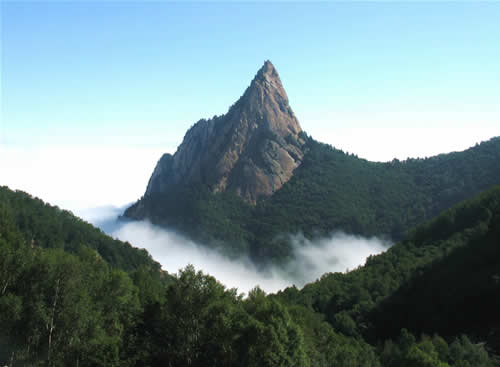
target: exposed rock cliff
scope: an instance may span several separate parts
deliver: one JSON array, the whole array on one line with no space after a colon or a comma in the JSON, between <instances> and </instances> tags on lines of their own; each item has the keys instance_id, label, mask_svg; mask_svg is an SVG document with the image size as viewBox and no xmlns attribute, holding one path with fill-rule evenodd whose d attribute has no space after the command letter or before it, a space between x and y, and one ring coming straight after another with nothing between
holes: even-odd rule
<instances>
[{"instance_id":1,"label":"exposed rock cliff","mask_svg":"<svg viewBox=\"0 0 500 367\"><path fill-rule=\"evenodd\" d=\"M203 119L197 122L186 134L183 141L174 155L166 154L160 159L149 181L145 196L166 193L172 185L182 184L203 183L209 186L213 192L232 190L248 202L255 203L260 199L271 195L290 179L294 171L301 163L304 153L303 147L305 142L301 135L301 128L298 121L289 105L287 96L276 70L270 61L266 61L240 99L231 107L226 115L207 120Z\"/></svg>"}]
</instances>

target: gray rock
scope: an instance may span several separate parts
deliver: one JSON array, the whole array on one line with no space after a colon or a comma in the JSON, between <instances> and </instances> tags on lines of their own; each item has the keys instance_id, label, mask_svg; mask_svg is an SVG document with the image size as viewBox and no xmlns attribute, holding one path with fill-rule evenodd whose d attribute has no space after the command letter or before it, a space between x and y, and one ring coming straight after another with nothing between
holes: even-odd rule
<instances>
[{"instance_id":1,"label":"gray rock","mask_svg":"<svg viewBox=\"0 0 500 367\"><path fill-rule=\"evenodd\" d=\"M232 190L249 202L254 204L260 199L270 196L292 177L294 170L301 164L304 153L304 139L300 136L301 128L299 123L288 103L288 98L276 70L270 61L266 61L242 96L229 110L227 114L208 120L201 120L188 130L182 143L173 156L166 154L160 159L150 179L145 196L167 192L171 185L198 183L205 183L215 192Z\"/></svg>"}]
</instances>

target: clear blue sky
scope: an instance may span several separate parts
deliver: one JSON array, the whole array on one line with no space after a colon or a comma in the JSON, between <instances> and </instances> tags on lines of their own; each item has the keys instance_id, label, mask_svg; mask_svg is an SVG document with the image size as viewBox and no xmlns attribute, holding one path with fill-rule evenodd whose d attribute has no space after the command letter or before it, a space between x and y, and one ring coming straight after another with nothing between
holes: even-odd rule
<instances>
[{"instance_id":1,"label":"clear blue sky","mask_svg":"<svg viewBox=\"0 0 500 367\"><path fill-rule=\"evenodd\" d=\"M362 120L362 110L384 112L396 109L409 114L420 108L435 108L437 113L456 110L458 106L480 114L474 123L495 125L490 115L498 116L500 90L500 3L336 3L292 3L94 2L8 2L2 2L2 45L3 143L31 138L36 140L75 139L112 134L125 137L168 137L169 132L177 137L200 118L223 113L242 93L265 59L270 59L278 69L292 105L306 131L317 123L326 124L327 116L333 116L329 126L341 128L356 123L361 127L387 126L414 126L415 122ZM430 121L423 119L419 124L432 126L437 123L465 125L472 121ZM358 118L344 118L351 113Z\"/></svg>"},{"instance_id":2,"label":"clear blue sky","mask_svg":"<svg viewBox=\"0 0 500 367\"><path fill-rule=\"evenodd\" d=\"M45 167L28 150L34 146L51 147L50 155L45 149L48 164L66 153L53 153L56 146L80 146L78 157L94 157L88 177L106 154L94 153L112 145L123 152L138 146L154 148L153 156L134 163L144 170L133 194L125 195L130 202L140 195L161 151L174 151L188 128L200 119L222 114L239 98L265 60L270 59L278 69L292 106L304 130L317 139L374 160L423 156L469 147L479 140L500 134L500 2L289 2L137 2L57 1L51 2L1 1L1 65L2 107L0 134L0 148L15 147L31 162L18 163L4 153L13 170L28 164L32 167ZM19 178L23 172L16 171L8 176L20 182L34 181L29 177ZM104 165L99 171L103 180L111 180ZM121 154L113 161L130 159ZM99 150L90 150L92 145L99 145ZM47 190L55 185L47 181ZM109 185L112 194L117 185ZM61 170L53 167L54 175Z\"/></svg>"}]
</instances>

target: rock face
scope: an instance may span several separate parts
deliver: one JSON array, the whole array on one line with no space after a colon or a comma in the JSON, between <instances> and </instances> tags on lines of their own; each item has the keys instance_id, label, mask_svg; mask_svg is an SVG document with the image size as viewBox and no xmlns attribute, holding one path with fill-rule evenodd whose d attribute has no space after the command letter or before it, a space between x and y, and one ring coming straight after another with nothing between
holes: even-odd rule
<instances>
[{"instance_id":1,"label":"rock face","mask_svg":"<svg viewBox=\"0 0 500 367\"><path fill-rule=\"evenodd\" d=\"M197 122L186 134L183 141L174 155L166 154L160 159L149 181L145 196L168 192L171 185L201 183L208 185L213 192L232 190L246 201L254 204L260 199L270 196L292 177L294 170L301 164L304 153L304 144L299 123L288 103L288 98L276 70L270 61L266 61L242 96L229 110L227 114L208 120L203 119Z\"/></svg>"}]
</instances>

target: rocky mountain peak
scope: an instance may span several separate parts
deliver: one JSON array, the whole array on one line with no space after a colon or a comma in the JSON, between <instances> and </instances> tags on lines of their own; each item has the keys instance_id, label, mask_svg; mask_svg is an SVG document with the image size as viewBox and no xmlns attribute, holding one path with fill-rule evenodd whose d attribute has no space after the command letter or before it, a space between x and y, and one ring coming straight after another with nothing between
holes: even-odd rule
<instances>
[{"instance_id":1,"label":"rocky mountain peak","mask_svg":"<svg viewBox=\"0 0 500 367\"><path fill-rule=\"evenodd\" d=\"M235 106L240 107L238 113L244 112L252 115L255 122L260 124L264 124L263 128L276 132L280 135L284 136L288 134L297 134L302 131L300 125L289 104L288 97L275 66L269 61L265 61L264 65L260 68L250 85ZM233 111L229 110L229 114Z\"/></svg>"},{"instance_id":2,"label":"rocky mountain peak","mask_svg":"<svg viewBox=\"0 0 500 367\"><path fill-rule=\"evenodd\" d=\"M269 87L274 87L276 90L284 92L284 91L279 75L274 66L268 59L257 73L252 83L252 84L256 83L261 82L267 83ZM286 97L286 92L285 95Z\"/></svg>"},{"instance_id":3,"label":"rocky mountain peak","mask_svg":"<svg viewBox=\"0 0 500 367\"><path fill-rule=\"evenodd\" d=\"M288 98L277 71L270 61L266 61L256 75L243 95L229 110L227 114L208 120L200 120L186 134L183 141L174 155L164 155L157 165L149 182L145 196L167 193L172 185L204 184L209 186L213 192L231 190L249 202L254 203L260 199L271 195L292 177L293 172L302 162L305 142L300 125L288 103Z\"/></svg>"}]
</instances>

